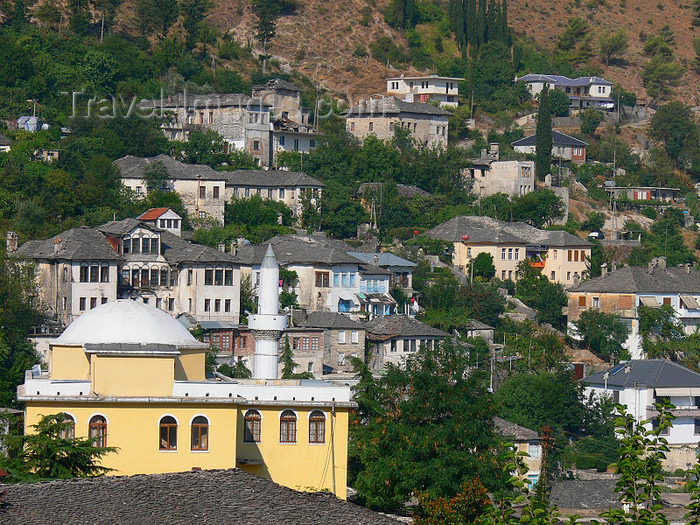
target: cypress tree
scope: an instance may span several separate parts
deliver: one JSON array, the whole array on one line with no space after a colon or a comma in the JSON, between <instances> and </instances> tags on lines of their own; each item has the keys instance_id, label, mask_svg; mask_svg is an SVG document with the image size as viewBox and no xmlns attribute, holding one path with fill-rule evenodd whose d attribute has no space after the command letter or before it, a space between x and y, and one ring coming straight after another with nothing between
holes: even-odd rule
<instances>
[{"instance_id":1,"label":"cypress tree","mask_svg":"<svg viewBox=\"0 0 700 525\"><path fill-rule=\"evenodd\" d=\"M461 49L467 45L466 36L466 31L465 8L463 0L450 0L449 5L449 15L451 28L455 36L456 41L460 49Z\"/></svg>"},{"instance_id":2,"label":"cypress tree","mask_svg":"<svg viewBox=\"0 0 700 525\"><path fill-rule=\"evenodd\" d=\"M480 46L486 42L487 22L487 0L479 0L477 13L476 26L476 30L477 34L476 36L477 46Z\"/></svg>"},{"instance_id":3,"label":"cypress tree","mask_svg":"<svg viewBox=\"0 0 700 525\"><path fill-rule=\"evenodd\" d=\"M537 117L536 132L536 148L535 169L536 175L540 180L544 180L545 176L550 173L551 168L553 140L552 137L552 121L548 88L541 90Z\"/></svg>"},{"instance_id":4,"label":"cypress tree","mask_svg":"<svg viewBox=\"0 0 700 525\"><path fill-rule=\"evenodd\" d=\"M507 11L507 0L502 0L500 21L501 25L501 33L504 43L510 48L510 35L508 26Z\"/></svg>"},{"instance_id":5,"label":"cypress tree","mask_svg":"<svg viewBox=\"0 0 700 525\"><path fill-rule=\"evenodd\" d=\"M466 37L469 44L475 49L479 46L478 35L478 28L477 15L476 0L466 0L466 13L465 17L466 29Z\"/></svg>"}]
</instances>

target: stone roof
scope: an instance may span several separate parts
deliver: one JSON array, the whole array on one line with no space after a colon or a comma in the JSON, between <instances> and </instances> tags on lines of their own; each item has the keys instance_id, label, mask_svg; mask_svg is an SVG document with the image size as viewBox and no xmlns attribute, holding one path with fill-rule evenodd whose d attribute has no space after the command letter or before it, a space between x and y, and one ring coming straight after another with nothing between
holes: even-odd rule
<instances>
[{"instance_id":1,"label":"stone roof","mask_svg":"<svg viewBox=\"0 0 700 525\"><path fill-rule=\"evenodd\" d=\"M353 320L349 317L341 313L335 312L329 312L318 311L309 313L306 321L302 322L302 326L309 328L338 329L363 330L365 329L362 324Z\"/></svg>"},{"instance_id":2,"label":"stone roof","mask_svg":"<svg viewBox=\"0 0 700 525\"><path fill-rule=\"evenodd\" d=\"M193 524L271 525L288 524L323 525L370 525L397 524L392 518L341 500L328 493L314 492L298 492L239 469L229 469L121 477L112 476L8 485L4 485L0 521L7 525L38 523L45 525L84 524L141 524L162 521L172 524Z\"/></svg>"},{"instance_id":3,"label":"stone roof","mask_svg":"<svg viewBox=\"0 0 700 525\"><path fill-rule=\"evenodd\" d=\"M11 146L13 143L14 142L10 139L1 134L0 135L0 146Z\"/></svg>"},{"instance_id":4,"label":"stone roof","mask_svg":"<svg viewBox=\"0 0 700 525\"><path fill-rule=\"evenodd\" d=\"M441 330L434 328L411 317L402 315L392 315L390 316L378 316L371 320L364 323L367 336L370 340L377 340L381 341L397 337L421 337L444 338L449 337L449 334Z\"/></svg>"},{"instance_id":5,"label":"stone roof","mask_svg":"<svg viewBox=\"0 0 700 525\"><path fill-rule=\"evenodd\" d=\"M234 170L236 171L219 172L219 176L226 180L226 186L233 187L300 187L323 188L325 184L303 172L296 172L281 170Z\"/></svg>"},{"instance_id":6,"label":"stone roof","mask_svg":"<svg viewBox=\"0 0 700 525\"><path fill-rule=\"evenodd\" d=\"M412 185L396 184L396 189L399 196L405 198L410 198L430 196L430 193L416 186ZM357 193L362 196L369 190L379 191L383 189L386 183L378 182L371 183L362 183L359 187Z\"/></svg>"},{"instance_id":7,"label":"stone roof","mask_svg":"<svg viewBox=\"0 0 700 525\"><path fill-rule=\"evenodd\" d=\"M494 417L494 424L496 428L496 432L503 437L510 438L520 441L540 441L540 435L535 431L499 417Z\"/></svg>"},{"instance_id":8,"label":"stone roof","mask_svg":"<svg viewBox=\"0 0 700 525\"><path fill-rule=\"evenodd\" d=\"M224 107L245 107L250 103L258 104L259 102L244 94L239 93L221 94L203 94L179 93L160 99L144 99L140 101L139 107L143 109L153 108L156 110L162 107L167 109L188 108L196 107L202 109Z\"/></svg>"},{"instance_id":9,"label":"stone roof","mask_svg":"<svg viewBox=\"0 0 700 525\"><path fill-rule=\"evenodd\" d=\"M700 272L691 268L687 272L685 267L671 267L663 268L656 266L649 272L649 267L625 266L604 275L583 282L568 291L573 292L627 293L638 294L678 294L682 293L689 294L700 294Z\"/></svg>"},{"instance_id":10,"label":"stone roof","mask_svg":"<svg viewBox=\"0 0 700 525\"><path fill-rule=\"evenodd\" d=\"M584 384L591 386L603 386L607 383L604 375L608 373L607 387L630 387L636 384L643 385L653 388L669 388L700 387L700 374L672 361L661 359L641 359L619 364L607 370L593 374L582 380Z\"/></svg>"},{"instance_id":11,"label":"stone roof","mask_svg":"<svg viewBox=\"0 0 700 525\"><path fill-rule=\"evenodd\" d=\"M561 480L554 483L551 489L550 498L550 503L562 509L583 510L607 510L610 508L622 508L615 490L616 479L612 478L610 479L575 480Z\"/></svg>"},{"instance_id":12,"label":"stone roof","mask_svg":"<svg viewBox=\"0 0 700 525\"><path fill-rule=\"evenodd\" d=\"M285 90L297 92L300 92L301 90L289 82L283 79L279 78L275 78L266 82L265 84L253 86L252 89L256 91L265 90Z\"/></svg>"},{"instance_id":13,"label":"stone roof","mask_svg":"<svg viewBox=\"0 0 700 525\"><path fill-rule=\"evenodd\" d=\"M591 242L587 240L560 230L542 230L521 222L507 222L483 216L457 216L444 223L437 226L426 232L427 237L453 242L461 242L464 235L469 235L469 243L506 244L522 244L532 246L557 246L566 247L570 246L583 247L593 246Z\"/></svg>"},{"instance_id":14,"label":"stone roof","mask_svg":"<svg viewBox=\"0 0 700 525\"><path fill-rule=\"evenodd\" d=\"M572 79L568 77L560 75L554 75L534 74L530 73L518 78L517 81L522 81L527 83L532 82L542 82L553 83L558 86L567 87L586 87L592 84L613 85L613 83L597 76L589 76Z\"/></svg>"},{"instance_id":15,"label":"stone roof","mask_svg":"<svg viewBox=\"0 0 700 525\"><path fill-rule=\"evenodd\" d=\"M261 264L267 245L271 243L276 257L281 266L286 266L298 264L330 266L343 264L356 265L362 264L360 260L348 254L353 248L341 241L332 240L320 235L302 235L293 234L289 235L278 235L260 245L247 245L239 248L238 255L242 262L252 266Z\"/></svg>"},{"instance_id":16,"label":"stone roof","mask_svg":"<svg viewBox=\"0 0 700 525\"><path fill-rule=\"evenodd\" d=\"M466 330L494 330L494 327L487 324L481 322L475 319L469 319L465 325Z\"/></svg>"},{"instance_id":17,"label":"stone roof","mask_svg":"<svg viewBox=\"0 0 700 525\"><path fill-rule=\"evenodd\" d=\"M353 252L347 252L354 257L358 258L366 263L373 264L380 267L414 267L418 265L411 261L402 258L388 252L376 253L370 253L351 251ZM375 257L379 259L375 263Z\"/></svg>"},{"instance_id":18,"label":"stone roof","mask_svg":"<svg viewBox=\"0 0 700 525\"><path fill-rule=\"evenodd\" d=\"M380 117L389 115L408 114L413 114L430 115L440 117L448 117L452 114L447 111L429 104L413 102L407 102L392 96L388 96L377 99L364 99L359 101L357 105L342 113L347 117L355 118L362 117Z\"/></svg>"},{"instance_id":19,"label":"stone roof","mask_svg":"<svg viewBox=\"0 0 700 525\"><path fill-rule=\"evenodd\" d=\"M552 130L553 147L562 146L584 147L588 145L586 142L566 134ZM510 144L513 146L536 146L536 134L515 141Z\"/></svg>"},{"instance_id":20,"label":"stone roof","mask_svg":"<svg viewBox=\"0 0 700 525\"><path fill-rule=\"evenodd\" d=\"M162 154L155 157L137 157L129 155L116 160L114 163L120 171L122 178L143 179L146 168L158 162L162 163L166 169L170 179L175 180L196 180L201 177L204 180L211 180L222 181L227 179L227 172L218 172L206 165L188 164L182 162L170 156Z\"/></svg>"},{"instance_id":21,"label":"stone roof","mask_svg":"<svg viewBox=\"0 0 700 525\"><path fill-rule=\"evenodd\" d=\"M14 254L16 257L40 260L89 260L112 261L121 260L121 256L115 253L112 247L104 235L95 229L84 226L65 231L49 239L41 240L30 240L21 245Z\"/></svg>"}]
</instances>

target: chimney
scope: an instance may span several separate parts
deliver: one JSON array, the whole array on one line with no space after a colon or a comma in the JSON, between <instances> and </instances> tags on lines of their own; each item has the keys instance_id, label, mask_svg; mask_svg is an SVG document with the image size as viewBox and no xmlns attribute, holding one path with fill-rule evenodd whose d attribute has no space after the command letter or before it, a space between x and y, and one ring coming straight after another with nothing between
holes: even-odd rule
<instances>
[{"instance_id":1,"label":"chimney","mask_svg":"<svg viewBox=\"0 0 700 525\"><path fill-rule=\"evenodd\" d=\"M575 273L573 277L573 285L574 287L578 286L578 285L580 281L580 277L578 273Z\"/></svg>"},{"instance_id":2,"label":"chimney","mask_svg":"<svg viewBox=\"0 0 700 525\"><path fill-rule=\"evenodd\" d=\"M62 239L59 237L54 240L54 244L53 251L54 255L58 255L60 252L62 248Z\"/></svg>"},{"instance_id":3,"label":"chimney","mask_svg":"<svg viewBox=\"0 0 700 525\"><path fill-rule=\"evenodd\" d=\"M652 259L648 264L648 272L649 274L653 274L653 272L655 265L656 262L655 259Z\"/></svg>"},{"instance_id":4,"label":"chimney","mask_svg":"<svg viewBox=\"0 0 700 525\"><path fill-rule=\"evenodd\" d=\"M230 249L231 255L237 255L238 247L235 241L231 241L230 244Z\"/></svg>"},{"instance_id":5,"label":"chimney","mask_svg":"<svg viewBox=\"0 0 700 525\"><path fill-rule=\"evenodd\" d=\"M657 258L657 266L661 269L666 269L666 257L662 256Z\"/></svg>"},{"instance_id":6,"label":"chimney","mask_svg":"<svg viewBox=\"0 0 700 525\"><path fill-rule=\"evenodd\" d=\"M16 251L18 247L18 236L15 232L7 231L6 238L6 251L8 254L12 253Z\"/></svg>"},{"instance_id":7,"label":"chimney","mask_svg":"<svg viewBox=\"0 0 700 525\"><path fill-rule=\"evenodd\" d=\"M606 277L608 272L607 265L608 264L604 263L601 266L601 277Z\"/></svg>"},{"instance_id":8,"label":"chimney","mask_svg":"<svg viewBox=\"0 0 700 525\"><path fill-rule=\"evenodd\" d=\"M617 263L613 261L611 264L611 273L616 271L617 269Z\"/></svg>"},{"instance_id":9,"label":"chimney","mask_svg":"<svg viewBox=\"0 0 700 525\"><path fill-rule=\"evenodd\" d=\"M244 246L246 241L245 237L238 237L236 240L236 241L238 248L240 248Z\"/></svg>"},{"instance_id":10,"label":"chimney","mask_svg":"<svg viewBox=\"0 0 700 525\"><path fill-rule=\"evenodd\" d=\"M379 266L379 259L380 261L379 255L374 254L373 261L374 266Z\"/></svg>"},{"instance_id":11,"label":"chimney","mask_svg":"<svg viewBox=\"0 0 700 525\"><path fill-rule=\"evenodd\" d=\"M688 276L690 274L691 266L689 263L686 263L685 266L685 272Z\"/></svg>"},{"instance_id":12,"label":"chimney","mask_svg":"<svg viewBox=\"0 0 700 525\"><path fill-rule=\"evenodd\" d=\"M217 246L219 252L225 253L225 243L221 242L219 242Z\"/></svg>"},{"instance_id":13,"label":"chimney","mask_svg":"<svg viewBox=\"0 0 700 525\"><path fill-rule=\"evenodd\" d=\"M499 160L500 152L500 144L497 142L492 142L489 146L489 157L497 161Z\"/></svg>"}]
</instances>

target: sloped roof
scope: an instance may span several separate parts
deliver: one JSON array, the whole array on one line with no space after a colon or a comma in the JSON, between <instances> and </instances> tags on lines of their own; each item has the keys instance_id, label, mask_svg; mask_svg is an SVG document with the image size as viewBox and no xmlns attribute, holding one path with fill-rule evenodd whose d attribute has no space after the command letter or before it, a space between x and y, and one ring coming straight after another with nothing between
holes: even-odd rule
<instances>
[{"instance_id":1,"label":"sloped roof","mask_svg":"<svg viewBox=\"0 0 700 525\"><path fill-rule=\"evenodd\" d=\"M108 236L120 236L128 234L136 228L140 227L156 232L163 231L153 225L135 218L128 218L117 221L111 221L97 227L96 229Z\"/></svg>"},{"instance_id":2,"label":"sloped roof","mask_svg":"<svg viewBox=\"0 0 700 525\"><path fill-rule=\"evenodd\" d=\"M552 130L553 147L565 146L584 147L588 145L586 142L566 134ZM510 144L513 146L536 146L536 134L515 141Z\"/></svg>"},{"instance_id":3,"label":"sloped roof","mask_svg":"<svg viewBox=\"0 0 700 525\"><path fill-rule=\"evenodd\" d=\"M441 116L447 117L451 115L450 112L426 103L408 102L402 100L396 97L389 96L376 99L362 100L355 106L342 113L347 117L377 117L402 113Z\"/></svg>"},{"instance_id":4,"label":"sloped roof","mask_svg":"<svg viewBox=\"0 0 700 525\"><path fill-rule=\"evenodd\" d=\"M615 489L617 479L606 479L578 480L559 480L552 485L550 496L550 503L562 509L581 510L604 510L621 508L621 504Z\"/></svg>"},{"instance_id":5,"label":"sloped roof","mask_svg":"<svg viewBox=\"0 0 700 525\"><path fill-rule=\"evenodd\" d=\"M0 135L0 146L9 146L13 144L13 141L10 139L1 134Z\"/></svg>"},{"instance_id":6,"label":"sloped roof","mask_svg":"<svg viewBox=\"0 0 700 525\"><path fill-rule=\"evenodd\" d=\"M687 274L685 267L669 267L665 268L653 267L651 274L648 267L625 266L613 272L609 272L605 275L584 281L569 290L571 292L595 292L649 294L659 293L674 294L684 293L689 294L700 294L700 272L691 268Z\"/></svg>"},{"instance_id":7,"label":"sloped roof","mask_svg":"<svg viewBox=\"0 0 700 525\"><path fill-rule=\"evenodd\" d=\"M360 323L353 320L349 317L341 313L335 312L329 312L318 311L309 313L307 319L302 324L302 326L310 328L337 329L364 330L364 326Z\"/></svg>"},{"instance_id":8,"label":"sloped roof","mask_svg":"<svg viewBox=\"0 0 700 525\"><path fill-rule=\"evenodd\" d=\"M253 90L271 90L275 89L292 91L296 92L300 92L301 90L289 82L283 79L279 78L274 78L261 85L257 85L252 87Z\"/></svg>"},{"instance_id":9,"label":"sloped roof","mask_svg":"<svg viewBox=\"0 0 700 525\"><path fill-rule=\"evenodd\" d=\"M244 107L250 103L258 105L259 101L253 99L249 96L241 93L217 94L201 94L179 93L162 99L144 99L140 101L139 107L144 109L149 108L159 109L161 107L170 109L175 108L190 108L194 107L203 109L207 108L230 107Z\"/></svg>"},{"instance_id":10,"label":"sloped roof","mask_svg":"<svg viewBox=\"0 0 700 525\"><path fill-rule=\"evenodd\" d=\"M121 256L115 253L108 240L98 230L85 226L65 231L49 239L41 240L30 240L20 246L14 254L16 257L42 260L95 260L110 261L121 260Z\"/></svg>"},{"instance_id":11,"label":"sloped roof","mask_svg":"<svg viewBox=\"0 0 700 525\"><path fill-rule=\"evenodd\" d=\"M494 327L479 321L475 319L469 319L464 327L468 330L494 330Z\"/></svg>"},{"instance_id":12,"label":"sloped roof","mask_svg":"<svg viewBox=\"0 0 700 525\"><path fill-rule=\"evenodd\" d=\"M661 359L641 359L619 364L607 370L593 374L582 380L584 384L591 386L604 386L606 382L604 374L608 373L607 383L608 387L630 387L636 384L642 384L652 388L669 387L681 388L686 387L700 387L700 374L672 361Z\"/></svg>"},{"instance_id":13,"label":"sloped roof","mask_svg":"<svg viewBox=\"0 0 700 525\"><path fill-rule=\"evenodd\" d=\"M535 431L499 417L494 417L494 423L498 434L504 437L511 438L518 440L524 440L533 441L540 440L539 434Z\"/></svg>"},{"instance_id":14,"label":"sloped roof","mask_svg":"<svg viewBox=\"0 0 700 525\"><path fill-rule=\"evenodd\" d=\"M426 233L427 237L453 242L462 242L462 235L469 235L469 242L474 243L483 242L491 244L521 244L533 246L578 246L585 247L592 246L591 242L563 231L557 230L540 230L522 222L507 222L483 216L457 216L444 223L433 228Z\"/></svg>"},{"instance_id":15,"label":"sloped roof","mask_svg":"<svg viewBox=\"0 0 700 525\"><path fill-rule=\"evenodd\" d=\"M301 187L324 188L325 184L303 172L294 172L282 170L234 170L236 171L218 172L221 177L226 180L226 186L233 187Z\"/></svg>"},{"instance_id":16,"label":"sloped roof","mask_svg":"<svg viewBox=\"0 0 700 525\"><path fill-rule=\"evenodd\" d=\"M146 168L158 162L162 163L166 169L170 179L177 180L196 180L200 177L205 180L210 180L223 181L227 179L225 172L219 172L205 165L187 164L167 155L162 154L155 157L137 157L129 155L116 160L114 163L120 171L122 178L128 178L143 179Z\"/></svg>"},{"instance_id":17,"label":"sloped roof","mask_svg":"<svg viewBox=\"0 0 700 525\"><path fill-rule=\"evenodd\" d=\"M371 320L364 323L368 338L374 340L384 340L396 337L433 337L442 338L449 337L449 334L441 330L434 328L411 317L400 315L394 315L390 316L378 316Z\"/></svg>"},{"instance_id":18,"label":"sloped roof","mask_svg":"<svg viewBox=\"0 0 700 525\"><path fill-rule=\"evenodd\" d=\"M284 523L312 525L370 525L397 524L395 520L389 517L339 499L329 493L315 492L298 492L239 469L230 469L133 476L111 476L8 485L4 485L0 521L6 524L39 523L44 525L91 524L152 523L155 519L178 525L183 524L279 525Z\"/></svg>"},{"instance_id":19,"label":"sloped roof","mask_svg":"<svg viewBox=\"0 0 700 525\"><path fill-rule=\"evenodd\" d=\"M146 221L152 221L158 219L162 215L167 212L170 208L151 208L145 212L138 217L138 219Z\"/></svg>"},{"instance_id":20,"label":"sloped roof","mask_svg":"<svg viewBox=\"0 0 700 525\"><path fill-rule=\"evenodd\" d=\"M217 263L240 264L240 259L228 252L223 252L211 247L193 243L182 239L176 235L166 231L162 231L160 235L163 256L171 263Z\"/></svg>"},{"instance_id":21,"label":"sloped roof","mask_svg":"<svg viewBox=\"0 0 700 525\"><path fill-rule=\"evenodd\" d=\"M239 249L238 255L241 261L249 265L257 265L261 264L267 245L271 244L280 265L287 266L296 264L309 265L315 264L327 266L344 264L357 265L361 264L360 260L348 254L353 248L341 241L332 240L320 235L293 235L278 235L260 245L252 245L244 246Z\"/></svg>"},{"instance_id":22,"label":"sloped roof","mask_svg":"<svg viewBox=\"0 0 700 525\"><path fill-rule=\"evenodd\" d=\"M369 253L352 251L347 253L352 256L355 257L367 263L377 265L381 267L414 267L418 265L411 261L402 258L388 252L376 253ZM378 257L378 262L375 264L375 257Z\"/></svg>"},{"instance_id":23,"label":"sloped roof","mask_svg":"<svg viewBox=\"0 0 700 525\"><path fill-rule=\"evenodd\" d=\"M430 196L430 193L416 186L412 185L396 184L396 189L399 196L405 198L410 198ZM369 190L381 190L385 185L385 183L379 182L375 182L371 183L362 183L359 187L357 193L363 196Z\"/></svg>"},{"instance_id":24,"label":"sloped roof","mask_svg":"<svg viewBox=\"0 0 700 525\"><path fill-rule=\"evenodd\" d=\"M590 76L580 77L573 79L565 76L559 75L533 74L527 74L517 79L518 81L529 82L550 82L558 86L567 87L585 87L592 84L613 85L613 83L597 76Z\"/></svg>"}]
</instances>

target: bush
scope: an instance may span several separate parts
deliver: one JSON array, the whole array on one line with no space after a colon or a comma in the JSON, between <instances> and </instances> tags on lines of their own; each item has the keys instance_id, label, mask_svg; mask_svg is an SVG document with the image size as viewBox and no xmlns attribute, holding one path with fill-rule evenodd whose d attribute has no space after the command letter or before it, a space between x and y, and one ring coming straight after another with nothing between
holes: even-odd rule
<instances>
[{"instance_id":1,"label":"bush","mask_svg":"<svg viewBox=\"0 0 700 525\"><path fill-rule=\"evenodd\" d=\"M408 57L406 53L394 43L390 37L383 36L378 38L370 44L370 52L372 57L384 64L387 62L398 64L404 64L408 62Z\"/></svg>"},{"instance_id":2,"label":"bush","mask_svg":"<svg viewBox=\"0 0 700 525\"><path fill-rule=\"evenodd\" d=\"M646 207L641 211L642 215L643 215L648 218L654 220L657 218L658 214L655 208L651 207Z\"/></svg>"}]
</instances>

